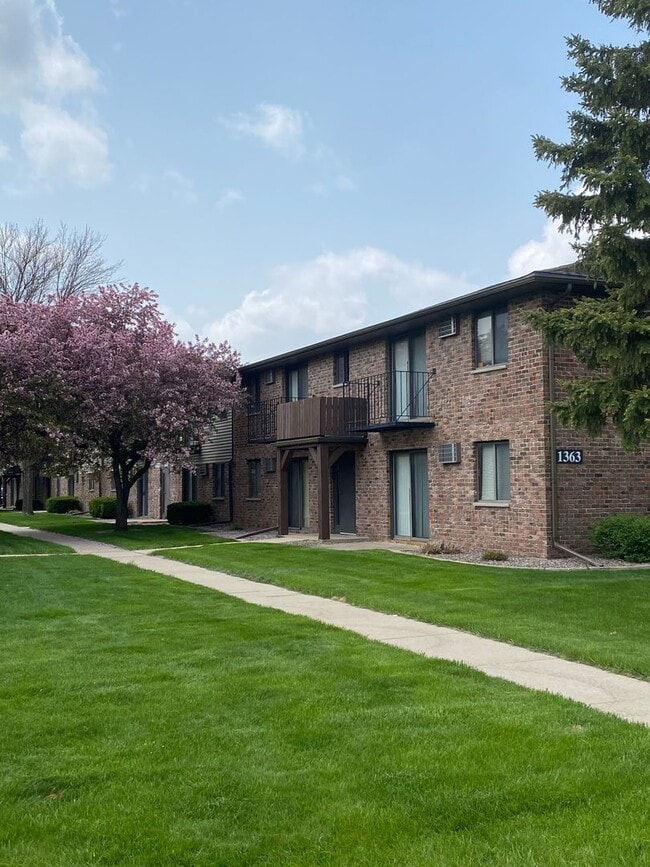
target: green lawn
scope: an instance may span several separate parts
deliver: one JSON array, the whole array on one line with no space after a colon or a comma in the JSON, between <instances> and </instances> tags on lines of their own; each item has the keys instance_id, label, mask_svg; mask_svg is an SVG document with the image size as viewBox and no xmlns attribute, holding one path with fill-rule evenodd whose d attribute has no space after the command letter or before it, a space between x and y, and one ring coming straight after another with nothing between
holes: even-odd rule
<instances>
[{"instance_id":1,"label":"green lawn","mask_svg":"<svg viewBox=\"0 0 650 867\"><path fill-rule=\"evenodd\" d=\"M37 540L15 536L11 534L0 530L0 556L7 555L34 554L49 554L64 553L72 551L69 547L53 543L42 542Z\"/></svg>"},{"instance_id":2,"label":"green lawn","mask_svg":"<svg viewBox=\"0 0 650 867\"><path fill-rule=\"evenodd\" d=\"M241 543L222 547L168 552L167 557L322 596L343 598L356 605L454 627L623 672L650 677L650 575L649 569L553 571L471 566L381 551L348 551L258 543Z\"/></svg>"},{"instance_id":3,"label":"green lawn","mask_svg":"<svg viewBox=\"0 0 650 867\"><path fill-rule=\"evenodd\" d=\"M126 531L115 531L112 522L94 520L87 517L42 513L26 517L22 512L8 511L0 511L0 527L4 523L61 533L107 543L131 550L139 549L171 547L181 545L216 543L226 541L215 535L209 535L199 530L163 524L133 525Z\"/></svg>"},{"instance_id":4,"label":"green lawn","mask_svg":"<svg viewBox=\"0 0 650 867\"><path fill-rule=\"evenodd\" d=\"M3 708L0 732L0 863L9 867L68 867L93 864L204 867L266 865L518 865L587 866L648 864L647 814L650 738L647 730L552 696L534 693L447 662L429 660L302 619L257 608L208 590L88 556L4 560L0 574L0 696Z\"/></svg>"}]
</instances>

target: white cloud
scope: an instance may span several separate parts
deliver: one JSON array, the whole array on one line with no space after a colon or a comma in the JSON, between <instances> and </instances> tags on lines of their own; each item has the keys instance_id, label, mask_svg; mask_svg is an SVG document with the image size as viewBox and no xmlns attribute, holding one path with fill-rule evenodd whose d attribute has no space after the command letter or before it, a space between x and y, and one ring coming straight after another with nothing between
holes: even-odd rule
<instances>
[{"instance_id":1,"label":"white cloud","mask_svg":"<svg viewBox=\"0 0 650 867\"><path fill-rule=\"evenodd\" d=\"M164 179L171 188L172 194L175 198L188 204L192 204L198 202L198 196L195 189L193 180L185 175L173 169L164 172Z\"/></svg>"},{"instance_id":2,"label":"white cloud","mask_svg":"<svg viewBox=\"0 0 650 867\"><path fill-rule=\"evenodd\" d=\"M111 11L115 18L119 20L127 15L127 11L123 4L117 0L110 0L109 4Z\"/></svg>"},{"instance_id":3,"label":"white cloud","mask_svg":"<svg viewBox=\"0 0 650 867\"><path fill-rule=\"evenodd\" d=\"M227 128L239 133L260 139L266 145L281 152L287 156L295 158L303 157L305 147L303 141L304 125L303 116L299 111L279 104L263 103L258 105L254 114L239 113L229 118L223 118L222 122Z\"/></svg>"},{"instance_id":4,"label":"white cloud","mask_svg":"<svg viewBox=\"0 0 650 867\"><path fill-rule=\"evenodd\" d=\"M411 262L406 262L387 252L371 247L352 249L344 254L325 253L308 262L276 267L272 272L266 289L248 293L238 307L208 327L207 335L217 342L226 339L249 360L266 356L323 339L387 317L379 311L386 308L391 297L399 302L399 313L433 304L474 288L463 279Z\"/></svg>"},{"instance_id":5,"label":"white cloud","mask_svg":"<svg viewBox=\"0 0 650 867\"><path fill-rule=\"evenodd\" d=\"M576 254L571 245L574 235L560 232L558 222L549 219L543 229L542 240L531 240L518 247L508 259L508 272L510 277L516 277L524 275L536 270L556 267L574 262L576 258Z\"/></svg>"},{"instance_id":6,"label":"white cloud","mask_svg":"<svg viewBox=\"0 0 650 867\"><path fill-rule=\"evenodd\" d=\"M338 174L331 183L317 182L311 185L311 189L314 194L321 197L325 197L329 196L331 192L357 192L359 188L355 181L350 176L343 174Z\"/></svg>"},{"instance_id":7,"label":"white cloud","mask_svg":"<svg viewBox=\"0 0 650 867\"><path fill-rule=\"evenodd\" d=\"M38 177L57 187L66 178L78 185L89 189L105 182L110 176L107 139L105 132L93 123L77 120L64 110L47 105L28 102L24 104L21 115L24 128L21 137L21 144Z\"/></svg>"},{"instance_id":8,"label":"white cloud","mask_svg":"<svg viewBox=\"0 0 650 867\"><path fill-rule=\"evenodd\" d=\"M54 97L95 88L97 82L97 74L79 45L68 35L63 32L63 24L53 0L3 0L0 4L0 105L6 110L16 110L24 99Z\"/></svg>"},{"instance_id":9,"label":"white cloud","mask_svg":"<svg viewBox=\"0 0 650 867\"><path fill-rule=\"evenodd\" d=\"M229 188L224 191L223 194L219 196L214 206L221 211L231 205L243 202L245 198L242 192L238 190Z\"/></svg>"},{"instance_id":10,"label":"white cloud","mask_svg":"<svg viewBox=\"0 0 650 867\"><path fill-rule=\"evenodd\" d=\"M63 178L83 187L92 187L106 180L110 173L107 157L107 136L97 123L88 120L66 103L76 96L85 96L98 85L98 74L81 48L65 31L54 0L0 0L0 110L17 118L22 125L20 137L24 152L30 162L36 178L49 185L58 185ZM84 116L93 110L86 101Z\"/></svg>"}]
</instances>

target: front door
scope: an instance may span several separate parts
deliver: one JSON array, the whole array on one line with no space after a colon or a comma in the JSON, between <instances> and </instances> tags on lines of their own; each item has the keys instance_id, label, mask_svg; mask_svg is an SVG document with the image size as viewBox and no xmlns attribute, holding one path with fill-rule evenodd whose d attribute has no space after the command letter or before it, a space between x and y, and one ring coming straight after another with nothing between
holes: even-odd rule
<instances>
[{"instance_id":1,"label":"front door","mask_svg":"<svg viewBox=\"0 0 650 867\"><path fill-rule=\"evenodd\" d=\"M332 468L334 511L334 528L336 533L356 533L356 494L355 471L355 452L345 452Z\"/></svg>"},{"instance_id":2,"label":"front door","mask_svg":"<svg viewBox=\"0 0 650 867\"><path fill-rule=\"evenodd\" d=\"M288 499L288 519L289 527L296 529L303 529L309 525L308 496L308 481L307 462L306 458L293 459L289 462L288 477L289 494Z\"/></svg>"},{"instance_id":3,"label":"front door","mask_svg":"<svg viewBox=\"0 0 650 867\"><path fill-rule=\"evenodd\" d=\"M138 517L147 516L149 512L148 502L149 492L149 482L148 469L140 478L137 483L137 507Z\"/></svg>"},{"instance_id":4,"label":"front door","mask_svg":"<svg viewBox=\"0 0 650 867\"><path fill-rule=\"evenodd\" d=\"M161 517L165 518L167 514L167 508L171 501L171 473L169 467L163 467L160 471L160 511Z\"/></svg>"}]
</instances>

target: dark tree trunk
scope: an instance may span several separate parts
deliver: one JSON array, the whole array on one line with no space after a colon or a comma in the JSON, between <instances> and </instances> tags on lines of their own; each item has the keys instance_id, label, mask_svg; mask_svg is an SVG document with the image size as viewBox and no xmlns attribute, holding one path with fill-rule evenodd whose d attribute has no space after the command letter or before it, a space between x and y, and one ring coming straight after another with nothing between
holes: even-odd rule
<instances>
[{"instance_id":1,"label":"dark tree trunk","mask_svg":"<svg viewBox=\"0 0 650 867\"><path fill-rule=\"evenodd\" d=\"M33 462L26 460L20 463L22 474L22 513L28 515L33 515L33 505L35 494L35 468Z\"/></svg>"},{"instance_id":2,"label":"dark tree trunk","mask_svg":"<svg viewBox=\"0 0 650 867\"><path fill-rule=\"evenodd\" d=\"M118 495L117 500L116 518L115 527L116 530L128 530L128 491L123 490L121 496Z\"/></svg>"},{"instance_id":3,"label":"dark tree trunk","mask_svg":"<svg viewBox=\"0 0 650 867\"><path fill-rule=\"evenodd\" d=\"M130 488L128 482L128 474L126 468L114 463L113 468L113 475L115 484L116 500L117 500L116 511L115 530L128 531L128 500Z\"/></svg>"}]
</instances>

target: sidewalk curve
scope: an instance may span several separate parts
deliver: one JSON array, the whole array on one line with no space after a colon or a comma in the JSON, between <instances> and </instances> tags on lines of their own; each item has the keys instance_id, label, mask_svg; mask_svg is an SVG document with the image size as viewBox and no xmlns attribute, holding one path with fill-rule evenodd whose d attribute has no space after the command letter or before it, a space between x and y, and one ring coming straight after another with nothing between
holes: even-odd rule
<instances>
[{"instance_id":1,"label":"sidewalk curve","mask_svg":"<svg viewBox=\"0 0 650 867\"><path fill-rule=\"evenodd\" d=\"M627 720L650 726L650 683L590 666L446 627L435 626L398 615L380 613L335 600L311 595L230 575L140 552L121 549L111 545L56 533L0 524L2 530L31 538L67 545L79 554L89 554L125 563L219 591L249 603L309 618L361 635L370 639L430 657L463 663L490 676L501 678L532 689L553 693Z\"/></svg>"}]
</instances>

